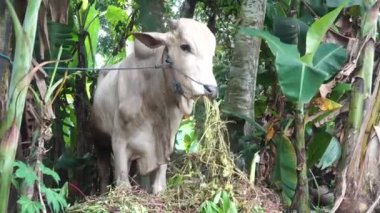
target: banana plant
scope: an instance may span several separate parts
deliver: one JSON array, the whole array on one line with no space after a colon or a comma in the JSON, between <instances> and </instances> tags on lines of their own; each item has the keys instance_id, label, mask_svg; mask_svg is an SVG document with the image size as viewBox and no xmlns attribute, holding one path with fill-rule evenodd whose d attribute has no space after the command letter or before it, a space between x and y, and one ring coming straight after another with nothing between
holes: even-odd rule
<instances>
[{"instance_id":1,"label":"banana plant","mask_svg":"<svg viewBox=\"0 0 380 213\"><path fill-rule=\"evenodd\" d=\"M278 77L279 84L284 94L290 101L294 102L296 107L295 114L296 136L294 145L297 157L297 169L291 170L297 173L297 187L293 201L292 206L300 212L310 212L309 201L306 157L305 146L305 104L308 104L316 94L322 83L332 77L339 70L347 58L346 52L342 47L332 44L321 44L323 38L329 28L334 22L345 5L341 5L318 20L313 23L309 29L306 36L306 50L303 56L299 53L296 45L282 43L279 38L270 34L269 32L246 28L240 30L248 36L254 36L259 37L265 40L275 57L275 65ZM288 197L294 194L287 188L285 190ZM284 183L283 191L286 186ZM292 191L296 188L291 188Z\"/></svg>"},{"instance_id":2,"label":"banana plant","mask_svg":"<svg viewBox=\"0 0 380 213\"><path fill-rule=\"evenodd\" d=\"M0 192L0 212L7 212L10 185L16 151L21 123L22 115L24 108L27 90L30 83L30 79L28 76L31 66L32 56L37 26L38 12L41 4L41 0L28 1L24 20L22 25L20 22L15 10L10 1L6 0L7 8L11 16L15 33L15 53L8 96L7 112L5 120L0 124L0 137L2 140L0 147L0 169L1 173Z\"/></svg>"}]
</instances>

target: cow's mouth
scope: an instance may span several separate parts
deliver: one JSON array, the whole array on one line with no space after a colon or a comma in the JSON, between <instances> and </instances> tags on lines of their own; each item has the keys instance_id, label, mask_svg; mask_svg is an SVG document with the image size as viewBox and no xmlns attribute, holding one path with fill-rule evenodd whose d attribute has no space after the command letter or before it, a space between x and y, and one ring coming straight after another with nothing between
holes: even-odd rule
<instances>
[{"instance_id":1,"label":"cow's mouth","mask_svg":"<svg viewBox=\"0 0 380 213\"><path fill-rule=\"evenodd\" d=\"M214 99L218 97L219 95L218 87L217 86L205 85L203 86L205 91L205 96L209 97L210 99Z\"/></svg>"},{"instance_id":2,"label":"cow's mouth","mask_svg":"<svg viewBox=\"0 0 380 213\"><path fill-rule=\"evenodd\" d=\"M186 115L190 115L192 111L194 101L192 100L194 99L189 99L182 95L180 97L179 103L179 107L182 112Z\"/></svg>"},{"instance_id":3,"label":"cow's mouth","mask_svg":"<svg viewBox=\"0 0 380 213\"><path fill-rule=\"evenodd\" d=\"M183 113L186 115L190 115L192 111L193 107L194 100L201 97L205 97L209 99L210 100L214 100L219 95L209 94L205 94L201 95L195 95L190 98L187 97L183 95L180 96L179 101L179 107L182 113Z\"/></svg>"}]
</instances>

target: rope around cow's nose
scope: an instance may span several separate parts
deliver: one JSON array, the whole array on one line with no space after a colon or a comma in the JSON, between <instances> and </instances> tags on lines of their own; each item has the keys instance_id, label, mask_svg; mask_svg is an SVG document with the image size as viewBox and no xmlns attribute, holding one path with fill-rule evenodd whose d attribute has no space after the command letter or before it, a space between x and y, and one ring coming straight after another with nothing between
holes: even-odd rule
<instances>
[{"instance_id":1,"label":"rope around cow's nose","mask_svg":"<svg viewBox=\"0 0 380 213\"><path fill-rule=\"evenodd\" d=\"M197 80L196 80L180 70L176 68L174 63L168 55L167 56L166 60L165 58L165 63L163 63L160 65L158 65L163 67L161 68L168 68L173 69L187 78L196 83L202 86L210 86L207 84L205 84Z\"/></svg>"}]
</instances>

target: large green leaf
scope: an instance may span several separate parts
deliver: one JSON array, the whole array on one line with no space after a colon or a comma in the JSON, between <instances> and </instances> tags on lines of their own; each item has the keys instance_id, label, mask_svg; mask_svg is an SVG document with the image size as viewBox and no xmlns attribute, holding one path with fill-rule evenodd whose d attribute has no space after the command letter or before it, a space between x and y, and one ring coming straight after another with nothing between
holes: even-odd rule
<instances>
[{"instance_id":1,"label":"large green leaf","mask_svg":"<svg viewBox=\"0 0 380 213\"><path fill-rule=\"evenodd\" d=\"M27 186L32 186L38 179L38 178L32 167L29 166L24 163L25 162L20 161L16 161L14 164L15 169L16 167L15 174L16 177L24 180Z\"/></svg>"},{"instance_id":2,"label":"large green leaf","mask_svg":"<svg viewBox=\"0 0 380 213\"><path fill-rule=\"evenodd\" d=\"M338 83L333 89L330 95L330 97L329 99L334 101L337 102L342 98L344 94L351 90L351 84L347 83Z\"/></svg>"},{"instance_id":3,"label":"large green leaf","mask_svg":"<svg viewBox=\"0 0 380 213\"><path fill-rule=\"evenodd\" d=\"M309 168L319 161L318 160L322 157L332 138L332 135L325 131L325 129L318 129L315 133L313 138L307 149L307 164Z\"/></svg>"},{"instance_id":4,"label":"large green leaf","mask_svg":"<svg viewBox=\"0 0 380 213\"><path fill-rule=\"evenodd\" d=\"M305 53L306 49L306 38L307 32L309 28L309 26L306 22L299 18L298 20L297 18L297 22L299 26L298 46L298 49L301 55L303 55Z\"/></svg>"},{"instance_id":5,"label":"large green leaf","mask_svg":"<svg viewBox=\"0 0 380 213\"><path fill-rule=\"evenodd\" d=\"M273 24L274 19L279 16L282 17L286 17L287 15L287 11L289 7L283 4L279 4L278 2L274 1L267 1L266 6L266 11L265 22L266 26L272 26Z\"/></svg>"},{"instance_id":6,"label":"large green leaf","mask_svg":"<svg viewBox=\"0 0 380 213\"><path fill-rule=\"evenodd\" d=\"M349 7L356 5L364 6L363 5L363 1L361 0L347 0L349 1L345 0L327 0L326 3L328 7L330 7L334 8L339 6L340 5L344 2L348 2L347 5Z\"/></svg>"},{"instance_id":7,"label":"large green leaf","mask_svg":"<svg viewBox=\"0 0 380 213\"><path fill-rule=\"evenodd\" d=\"M280 54L276 59L276 69L278 73L279 82L282 90L287 97L291 100L295 101L299 103L308 103L316 93L321 85L325 79L329 77L327 73L317 69L304 63L299 59L286 54Z\"/></svg>"},{"instance_id":8,"label":"large green leaf","mask_svg":"<svg viewBox=\"0 0 380 213\"><path fill-rule=\"evenodd\" d=\"M81 166L86 165L91 161L91 155L88 153L81 157L79 157L68 151L64 153L55 161L54 166L54 168L59 169L69 169L76 168Z\"/></svg>"},{"instance_id":9,"label":"large green leaf","mask_svg":"<svg viewBox=\"0 0 380 213\"><path fill-rule=\"evenodd\" d=\"M58 173L51 169L47 167L41 163L40 166L40 171L45 175L51 176L56 183L58 184L60 180L60 178L58 174Z\"/></svg>"},{"instance_id":10,"label":"large green leaf","mask_svg":"<svg viewBox=\"0 0 380 213\"><path fill-rule=\"evenodd\" d=\"M333 137L330 142L329 145L325 151L318 165L316 165L322 169L322 170L330 166L340 158L341 154L341 146L337 138L335 137Z\"/></svg>"},{"instance_id":11,"label":"large green leaf","mask_svg":"<svg viewBox=\"0 0 380 213\"><path fill-rule=\"evenodd\" d=\"M276 185L280 186L284 205L288 207L291 205L293 196L294 196L297 184L297 164L296 153L294 149L293 145L289 139L284 136L280 137L276 137L275 142L277 152L274 171L273 175L273 179Z\"/></svg>"},{"instance_id":12,"label":"large green leaf","mask_svg":"<svg viewBox=\"0 0 380 213\"><path fill-rule=\"evenodd\" d=\"M317 0L306 0L306 3L309 4L309 5L313 12L317 14L318 16L322 16L328 12L328 8L326 6L325 1ZM304 11L301 11L304 13L309 12L308 10Z\"/></svg>"},{"instance_id":13,"label":"large green leaf","mask_svg":"<svg viewBox=\"0 0 380 213\"><path fill-rule=\"evenodd\" d=\"M323 81L331 77L334 73L338 71L341 66L346 59L346 54L343 49L334 45L321 45L321 48L319 49L315 58L315 67L312 63L308 64L301 60L298 50L296 45L291 45L281 42L280 39L267 32L248 28L244 28L240 31L250 36L257 36L264 39L273 53L276 57L276 68L281 88L285 95L291 100L301 103L305 103L309 102L318 90Z\"/></svg>"},{"instance_id":14,"label":"large green leaf","mask_svg":"<svg viewBox=\"0 0 380 213\"><path fill-rule=\"evenodd\" d=\"M109 23L113 26L117 25L119 22L127 24L129 19L129 17L127 13L124 9L111 5L109 6L108 7L105 16L105 17Z\"/></svg>"},{"instance_id":15,"label":"large green leaf","mask_svg":"<svg viewBox=\"0 0 380 213\"><path fill-rule=\"evenodd\" d=\"M274 55L277 57L280 55L286 54L290 57L299 58L300 55L297 49L297 45L292 45L281 42L279 38L273 35L266 31L263 31L250 28L242 28L241 31L243 33L250 36L256 36L265 39L266 42Z\"/></svg>"},{"instance_id":16,"label":"large green leaf","mask_svg":"<svg viewBox=\"0 0 380 213\"><path fill-rule=\"evenodd\" d=\"M46 186L42 185L41 188L41 193L43 193L45 195L46 201L53 211L54 212L64 212L68 205L66 200L64 194L62 194L60 189L47 188Z\"/></svg>"},{"instance_id":17,"label":"large green leaf","mask_svg":"<svg viewBox=\"0 0 380 213\"><path fill-rule=\"evenodd\" d=\"M95 8L95 4L93 4L89 9L85 24L88 35L86 38L85 42L87 58L87 63L89 67L95 65L95 55L97 51L97 47L99 31L100 27L99 14L98 10Z\"/></svg>"},{"instance_id":18,"label":"large green leaf","mask_svg":"<svg viewBox=\"0 0 380 213\"><path fill-rule=\"evenodd\" d=\"M326 80L336 73L341 68L343 64L347 59L347 54L346 50L342 47L338 45L334 44L321 44L318 49L315 55L313 60L313 64L315 68L324 72L327 73L327 78L323 80Z\"/></svg>"},{"instance_id":19,"label":"large green leaf","mask_svg":"<svg viewBox=\"0 0 380 213\"><path fill-rule=\"evenodd\" d=\"M197 152L199 147L199 143L196 136L195 129L195 120L191 117L187 119L185 119L182 121L180 126L176 135L175 144L175 149L181 151L183 151L187 153L192 153Z\"/></svg>"},{"instance_id":20,"label":"large green leaf","mask_svg":"<svg viewBox=\"0 0 380 213\"><path fill-rule=\"evenodd\" d=\"M298 42L298 36L300 31L300 27L296 18L290 17L277 17L274 19L273 30L273 34L279 38L283 42L289 44L297 44Z\"/></svg>"},{"instance_id":21,"label":"large green leaf","mask_svg":"<svg viewBox=\"0 0 380 213\"><path fill-rule=\"evenodd\" d=\"M77 43L79 38L78 35L77 29L74 23L74 15L72 10L69 10L68 23L69 24L63 24L54 22L50 22L48 23L48 27L50 46L50 59L56 59L57 56L59 51L60 47L63 47L63 50L61 58L62 60L71 59L73 58L72 52L73 48Z\"/></svg>"},{"instance_id":22,"label":"large green leaf","mask_svg":"<svg viewBox=\"0 0 380 213\"><path fill-rule=\"evenodd\" d=\"M329 27L332 25L342 9L344 5L341 5L341 6L335 9L319 19L319 20L315 21L309 29L307 33L306 40L306 54L302 57L302 61L310 65L312 64L314 56L321 42Z\"/></svg>"},{"instance_id":23,"label":"large green leaf","mask_svg":"<svg viewBox=\"0 0 380 213\"><path fill-rule=\"evenodd\" d=\"M43 208L40 202L34 201L33 201L29 198L27 196L21 195L21 196L17 202L21 208L20 212L23 213L37 213L42 212Z\"/></svg>"}]
</instances>

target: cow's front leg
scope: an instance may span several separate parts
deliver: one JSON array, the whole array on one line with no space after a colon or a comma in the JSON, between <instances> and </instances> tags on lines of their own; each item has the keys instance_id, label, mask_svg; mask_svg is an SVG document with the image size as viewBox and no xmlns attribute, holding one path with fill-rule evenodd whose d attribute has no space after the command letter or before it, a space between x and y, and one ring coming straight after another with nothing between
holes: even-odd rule
<instances>
[{"instance_id":1,"label":"cow's front leg","mask_svg":"<svg viewBox=\"0 0 380 213\"><path fill-rule=\"evenodd\" d=\"M154 173L154 179L152 189L153 187L153 193L156 194L157 194L165 190L166 186L166 178L167 164L161 164Z\"/></svg>"},{"instance_id":2,"label":"cow's front leg","mask_svg":"<svg viewBox=\"0 0 380 213\"><path fill-rule=\"evenodd\" d=\"M117 186L124 184L128 187L130 187L131 186L129 180L129 165L130 167L129 160L129 153L127 149L127 143L124 139L118 138L116 138L112 140L112 147L114 155L114 161L115 173L114 178Z\"/></svg>"}]
</instances>

